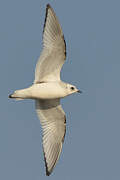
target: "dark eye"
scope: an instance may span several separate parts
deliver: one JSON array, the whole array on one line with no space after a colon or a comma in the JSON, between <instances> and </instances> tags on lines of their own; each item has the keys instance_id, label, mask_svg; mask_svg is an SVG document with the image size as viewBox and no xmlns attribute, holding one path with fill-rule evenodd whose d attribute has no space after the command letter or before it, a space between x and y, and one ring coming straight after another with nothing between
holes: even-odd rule
<instances>
[{"instance_id":1,"label":"dark eye","mask_svg":"<svg viewBox=\"0 0 120 180\"><path fill-rule=\"evenodd\" d=\"M72 87L69 89L73 90L76 88Z\"/></svg>"}]
</instances>

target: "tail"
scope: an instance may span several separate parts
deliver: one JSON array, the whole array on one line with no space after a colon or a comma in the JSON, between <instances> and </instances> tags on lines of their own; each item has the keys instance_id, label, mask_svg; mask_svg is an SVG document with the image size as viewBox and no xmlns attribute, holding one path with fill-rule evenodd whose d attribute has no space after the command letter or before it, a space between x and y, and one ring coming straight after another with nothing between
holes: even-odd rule
<instances>
[{"instance_id":1,"label":"tail","mask_svg":"<svg viewBox=\"0 0 120 180\"><path fill-rule=\"evenodd\" d=\"M28 98L27 93L28 92L27 89L20 89L22 90L17 90L12 94L9 95L9 98L13 98L17 100L21 100L26 99Z\"/></svg>"},{"instance_id":2,"label":"tail","mask_svg":"<svg viewBox=\"0 0 120 180\"><path fill-rule=\"evenodd\" d=\"M9 98L14 98L16 100L23 100L23 98L15 97L14 94L15 93L11 94L10 93Z\"/></svg>"}]
</instances>

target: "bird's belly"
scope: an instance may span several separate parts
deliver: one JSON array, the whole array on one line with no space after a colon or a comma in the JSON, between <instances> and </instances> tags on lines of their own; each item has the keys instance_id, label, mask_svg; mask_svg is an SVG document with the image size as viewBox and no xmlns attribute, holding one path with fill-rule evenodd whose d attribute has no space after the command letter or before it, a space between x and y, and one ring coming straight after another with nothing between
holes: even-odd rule
<instances>
[{"instance_id":1,"label":"bird's belly","mask_svg":"<svg viewBox=\"0 0 120 180\"><path fill-rule=\"evenodd\" d=\"M36 99L50 99L61 98L65 96L65 94L62 88L58 85L51 84L45 83L41 84L36 84L31 87L31 98Z\"/></svg>"}]
</instances>

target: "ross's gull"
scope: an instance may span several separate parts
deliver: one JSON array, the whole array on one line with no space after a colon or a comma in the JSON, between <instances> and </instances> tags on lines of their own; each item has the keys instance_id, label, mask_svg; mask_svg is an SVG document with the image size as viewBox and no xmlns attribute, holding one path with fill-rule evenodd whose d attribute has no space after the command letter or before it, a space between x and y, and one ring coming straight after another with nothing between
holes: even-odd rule
<instances>
[{"instance_id":1,"label":"ross's gull","mask_svg":"<svg viewBox=\"0 0 120 180\"><path fill-rule=\"evenodd\" d=\"M33 85L25 89L17 90L13 94L9 95L10 98L14 98L18 100L23 99L35 99L35 104L36 110L42 126L43 132L43 147L44 155L46 170L46 175L50 175L52 171L55 166L57 161L59 158L64 140L66 129L66 120L65 113L62 108L60 104L60 98L64 97L77 92L82 93L75 86L64 82L60 80L60 72L66 58L66 46L63 33L61 27L55 14L53 10L49 4L46 7L46 13L43 34L43 49L40 57L37 63L35 73L35 79Z\"/></svg>"}]
</instances>

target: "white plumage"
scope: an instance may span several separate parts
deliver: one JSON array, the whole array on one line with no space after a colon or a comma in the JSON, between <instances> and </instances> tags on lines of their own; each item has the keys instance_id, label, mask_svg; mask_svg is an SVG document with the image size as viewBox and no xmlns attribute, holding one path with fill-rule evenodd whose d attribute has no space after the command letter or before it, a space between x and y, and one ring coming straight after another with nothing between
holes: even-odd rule
<instances>
[{"instance_id":1,"label":"white plumage","mask_svg":"<svg viewBox=\"0 0 120 180\"><path fill-rule=\"evenodd\" d=\"M43 50L41 55L36 66L35 77L35 83L43 81L47 82L52 81L59 81L60 79L60 71L65 60L66 52L66 47L64 38L61 27L55 14L53 10L50 6L51 5L47 5L46 12L45 22L44 26L43 35Z\"/></svg>"},{"instance_id":2,"label":"white plumage","mask_svg":"<svg viewBox=\"0 0 120 180\"><path fill-rule=\"evenodd\" d=\"M77 92L81 92L74 86L70 84L62 82L60 79L60 72L65 60L66 56L66 46L64 38L61 27L55 14L53 10L49 4L48 4L46 8L46 14L43 35L43 49L40 57L37 63L35 73L35 77L34 84L26 89L18 90L8 97L13 98L20 100L21 99L35 99L35 104L36 110L42 126L43 132L43 146L44 156L46 168L46 175L50 175L50 174L55 166L57 161L59 158L61 152L62 146L64 140L66 129L66 119L65 114L60 104L60 98L64 97Z\"/></svg>"}]
</instances>

